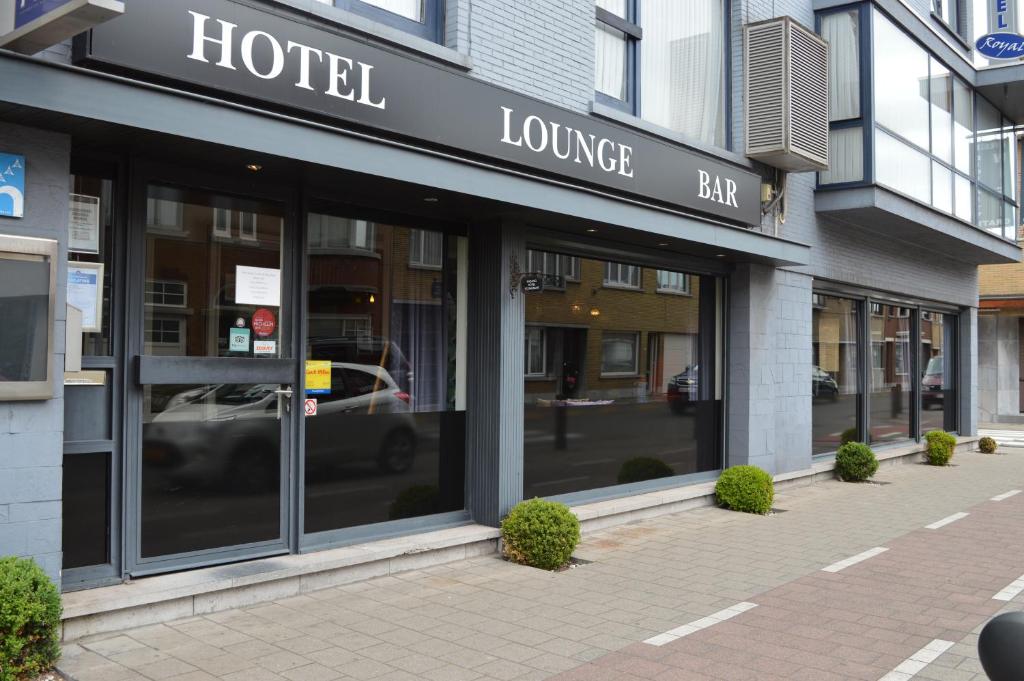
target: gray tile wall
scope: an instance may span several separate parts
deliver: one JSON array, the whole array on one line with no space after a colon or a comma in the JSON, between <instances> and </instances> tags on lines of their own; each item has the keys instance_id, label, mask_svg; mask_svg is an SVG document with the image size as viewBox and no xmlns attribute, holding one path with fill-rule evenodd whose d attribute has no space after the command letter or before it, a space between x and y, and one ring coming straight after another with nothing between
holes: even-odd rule
<instances>
[{"instance_id":1,"label":"gray tile wall","mask_svg":"<svg viewBox=\"0 0 1024 681\"><path fill-rule=\"evenodd\" d=\"M0 555L32 556L59 585L61 561L61 501L63 434L63 376L65 297L62 284L66 278L66 252L69 179L70 137L12 125L5 125L0 128L0 150L26 155L26 182L25 215L22 219L0 218L0 233L59 240L60 248L54 336L54 352L51 367L55 380L55 399L42 401L0 402Z\"/></svg>"}]
</instances>

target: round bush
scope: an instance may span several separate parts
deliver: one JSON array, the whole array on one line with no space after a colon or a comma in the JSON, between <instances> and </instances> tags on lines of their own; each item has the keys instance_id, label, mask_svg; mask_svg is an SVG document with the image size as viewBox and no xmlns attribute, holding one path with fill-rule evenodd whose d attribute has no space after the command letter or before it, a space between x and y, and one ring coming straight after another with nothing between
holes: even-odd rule
<instances>
[{"instance_id":1,"label":"round bush","mask_svg":"<svg viewBox=\"0 0 1024 681\"><path fill-rule=\"evenodd\" d=\"M727 508L737 511L761 514L766 514L770 511L774 495L773 482L771 475L758 467L749 465L741 465L724 470L716 483L715 492L718 503Z\"/></svg>"},{"instance_id":2,"label":"round bush","mask_svg":"<svg viewBox=\"0 0 1024 681\"><path fill-rule=\"evenodd\" d=\"M876 473L879 465L876 456L870 447L864 443L850 442L841 446L836 454L835 465L835 472L840 479L846 481L865 481Z\"/></svg>"},{"instance_id":3,"label":"round bush","mask_svg":"<svg viewBox=\"0 0 1024 681\"><path fill-rule=\"evenodd\" d=\"M58 629L62 612L60 597L55 586L39 566L31 559L0 557L0 681L14 681L35 676L51 668L60 656Z\"/></svg>"},{"instance_id":4,"label":"round bush","mask_svg":"<svg viewBox=\"0 0 1024 681\"><path fill-rule=\"evenodd\" d=\"M980 439L978 445L979 449L982 453L991 454L996 452L997 448L997 442L992 437L986 436Z\"/></svg>"},{"instance_id":5,"label":"round bush","mask_svg":"<svg viewBox=\"0 0 1024 681\"><path fill-rule=\"evenodd\" d=\"M651 457L637 457L623 462L618 475L618 483L623 484L674 476L674 470L667 464L659 459Z\"/></svg>"},{"instance_id":6,"label":"round bush","mask_svg":"<svg viewBox=\"0 0 1024 681\"><path fill-rule=\"evenodd\" d=\"M849 428L843 431L840 436L840 444L843 445L856 441L858 434L858 429L855 427Z\"/></svg>"},{"instance_id":7,"label":"round bush","mask_svg":"<svg viewBox=\"0 0 1024 681\"><path fill-rule=\"evenodd\" d=\"M397 495L391 504L389 510L389 519L392 520L415 517L432 514L438 512L440 497L440 491L438 487L433 485L414 485L407 488Z\"/></svg>"},{"instance_id":8,"label":"round bush","mask_svg":"<svg viewBox=\"0 0 1024 681\"><path fill-rule=\"evenodd\" d=\"M927 449L926 454L928 461L931 465L942 466L946 466L953 455L956 442L956 438L949 433L939 430L934 430L926 433L925 438L927 442Z\"/></svg>"},{"instance_id":9,"label":"round bush","mask_svg":"<svg viewBox=\"0 0 1024 681\"><path fill-rule=\"evenodd\" d=\"M542 500L537 498L518 503L501 523L504 553L510 560L546 570L555 570L567 564L580 538L580 527L578 519L565 504Z\"/></svg>"}]
</instances>

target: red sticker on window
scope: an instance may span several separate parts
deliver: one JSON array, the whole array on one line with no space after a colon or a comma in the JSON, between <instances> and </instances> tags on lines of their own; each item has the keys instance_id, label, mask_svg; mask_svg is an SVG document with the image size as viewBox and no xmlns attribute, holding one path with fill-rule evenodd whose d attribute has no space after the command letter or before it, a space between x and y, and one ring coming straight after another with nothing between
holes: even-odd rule
<instances>
[{"instance_id":1,"label":"red sticker on window","mask_svg":"<svg viewBox=\"0 0 1024 681\"><path fill-rule=\"evenodd\" d=\"M261 338L265 338L273 334L276 329L276 319L273 313L269 309L261 308L255 311L252 318L252 328L256 336Z\"/></svg>"}]
</instances>

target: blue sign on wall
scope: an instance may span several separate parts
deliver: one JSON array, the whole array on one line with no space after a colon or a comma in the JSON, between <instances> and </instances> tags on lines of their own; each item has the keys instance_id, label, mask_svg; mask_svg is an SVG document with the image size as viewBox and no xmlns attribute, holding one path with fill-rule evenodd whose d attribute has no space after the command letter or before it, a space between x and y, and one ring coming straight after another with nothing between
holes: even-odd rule
<instances>
[{"instance_id":1,"label":"blue sign on wall","mask_svg":"<svg viewBox=\"0 0 1024 681\"><path fill-rule=\"evenodd\" d=\"M995 33L982 36L977 40L976 45L978 52L992 59L1019 59L1024 57L1024 36L1013 33Z\"/></svg>"},{"instance_id":2,"label":"blue sign on wall","mask_svg":"<svg viewBox=\"0 0 1024 681\"><path fill-rule=\"evenodd\" d=\"M24 210L25 180L25 157L21 155L0 153L0 216L22 218Z\"/></svg>"},{"instance_id":3,"label":"blue sign on wall","mask_svg":"<svg viewBox=\"0 0 1024 681\"><path fill-rule=\"evenodd\" d=\"M15 2L15 28L18 28L68 3L71 0L7 0Z\"/></svg>"}]
</instances>

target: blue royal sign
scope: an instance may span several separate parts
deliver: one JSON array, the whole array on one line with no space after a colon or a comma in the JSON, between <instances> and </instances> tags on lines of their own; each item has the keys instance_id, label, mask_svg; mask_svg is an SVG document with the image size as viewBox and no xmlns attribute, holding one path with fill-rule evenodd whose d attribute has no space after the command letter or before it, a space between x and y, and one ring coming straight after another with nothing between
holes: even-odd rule
<instances>
[{"instance_id":1,"label":"blue royal sign","mask_svg":"<svg viewBox=\"0 0 1024 681\"><path fill-rule=\"evenodd\" d=\"M977 40L976 45L978 52L991 59L1010 60L1024 58L1024 36L1013 33L995 33L982 36Z\"/></svg>"},{"instance_id":2,"label":"blue royal sign","mask_svg":"<svg viewBox=\"0 0 1024 681\"><path fill-rule=\"evenodd\" d=\"M20 155L0 153L0 217L12 217L19 218L23 217L24 209L25 181L25 157Z\"/></svg>"},{"instance_id":3,"label":"blue royal sign","mask_svg":"<svg viewBox=\"0 0 1024 681\"><path fill-rule=\"evenodd\" d=\"M15 2L15 28L19 28L40 17L70 2L72 0L7 0Z\"/></svg>"}]
</instances>

